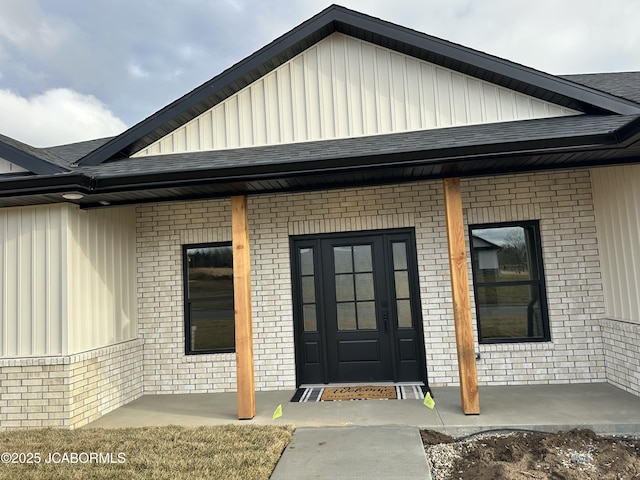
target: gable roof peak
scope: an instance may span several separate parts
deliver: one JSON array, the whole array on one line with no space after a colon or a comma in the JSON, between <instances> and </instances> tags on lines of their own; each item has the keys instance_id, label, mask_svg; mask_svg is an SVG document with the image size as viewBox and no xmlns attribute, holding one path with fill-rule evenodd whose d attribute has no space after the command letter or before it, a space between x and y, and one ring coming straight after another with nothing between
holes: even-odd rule
<instances>
[{"instance_id":1,"label":"gable roof peak","mask_svg":"<svg viewBox=\"0 0 640 480\"><path fill-rule=\"evenodd\" d=\"M337 5L333 4L257 51L88 154L78 161L79 165L92 166L113 159L130 156L177 129L333 33L338 32L438 65L565 107L587 113L604 113L629 114L640 113L639 104L500 58Z\"/></svg>"}]
</instances>

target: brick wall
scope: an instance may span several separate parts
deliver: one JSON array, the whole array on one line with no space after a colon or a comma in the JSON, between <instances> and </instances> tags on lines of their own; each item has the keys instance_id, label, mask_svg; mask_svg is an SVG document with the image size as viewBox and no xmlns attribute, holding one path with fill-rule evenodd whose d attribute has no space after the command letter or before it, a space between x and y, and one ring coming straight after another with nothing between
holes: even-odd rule
<instances>
[{"instance_id":1,"label":"brick wall","mask_svg":"<svg viewBox=\"0 0 640 480\"><path fill-rule=\"evenodd\" d=\"M134 400L142 395L143 386L142 377L142 340L133 340L88 352L72 355L68 366L69 406L70 426L76 428L86 424L117 408Z\"/></svg>"},{"instance_id":2,"label":"brick wall","mask_svg":"<svg viewBox=\"0 0 640 480\"><path fill-rule=\"evenodd\" d=\"M231 392L236 390L235 371L235 354L185 355L182 245L191 244L231 241L231 220L230 199L168 204L145 205L137 208L137 229L139 321L139 334L145 341L143 352L144 384L144 393L186 393Z\"/></svg>"},{"instance_id":3,"label":"brick wall","mask_svg":"<svg viewBox=\"0 0 640 480\"><path fill-rule=\"evenodd\" d=\"M607 379L608 382L633 394L640 395L640 324L629 322L605 319L601 321L602 334L604 347Z\"/></svg>"},{"instance_id":4,"label":"brick wall","mask_svg":"<svg viewBox=\"0 0 640 480\"><path fill-rule=\"evenodd\" d=\"M466 221L470 223L480 223L539 219L551 331L551 342L483 345L477 346L482 358L478 362L479 381L483 384L606 382L606 375L599 320L604 314L604 299L597 245L596 230L589 171L579 170L503 177L489 177L464 181L462 187Z\"/></svg>"},{"instance_id":5,"label":"brick wall","mask_svg":"<svg viewBox=\"0 0 640 480\"><path fill-rule=\"evenodd\" d=\"M450 292L442 189L440 181L305 193L249 197L255 374L257 390L269 390L296 386L289 243L289 235L296 235L408 227L415 227L428 374L433 385L457 385L458 376ZM588 170L469 179L461 181L466 222L479 223L539 219L547 283L552 342L480 345L479 377L482 384L506 384L605 381L605 367L599 321L604 311L589 174ZM229 354L184 356L184 319L181 248L183 244L231 240L230 205L229 199L138 206L138 288L141 337L145 339L144 355L145 389L147 393L174 393L235 391L235 355Z\"/></svg>"},{"instance_id":6,"label":"brick wall","mask_svg":"<svg viewBox=\"0 0 640 480\"><path fill-rule=\"evenodd\" d=\"M67 356L0 359L0 429L56 427L76 428L84 425L110 411L133 400L142 394L141 340L135 340L79 354Z\"/></svg>"},{"instance_id":7,"label":"brick wall","mask_svg":"<svg viewBox=\"0 0 640 480\"><path fill-rule=\"evenodd\" d=\"M69 408L68 403L68 365L69 357L54 357L52 358L32 358L0 360L0 430L12 428L56 427L68 427Z\"/></svg>"}]
</instances>

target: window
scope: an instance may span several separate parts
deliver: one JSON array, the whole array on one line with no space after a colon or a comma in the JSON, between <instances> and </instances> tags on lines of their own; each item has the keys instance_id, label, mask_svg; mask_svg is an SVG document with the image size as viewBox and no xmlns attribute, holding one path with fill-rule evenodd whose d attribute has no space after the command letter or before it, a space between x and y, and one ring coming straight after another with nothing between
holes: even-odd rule
<instances>
[{"instance_id":1,"label":"window","mask_svg":"<svg viewBox=\"0 0 640 480\"><path fill-rule=\"evenodd\" d=\"M214 244L185 246L183 250L185 302L185 334L187 354L229 352L235 352L235 334L232 249L230 242Z\"/></svg>"},{"instance_id":2,"label":"window","mask_svg":"<svg viewBox=\"0 0 640 480\"><path fill-rule=\"evenodd\" d=\"M539 226L538 222L518 222L510 223L470 226L470 235L476 308L479 339L480 343L539 341L546 341L550 339L543 269L541 256Z\"/></svg>"}]
</instances>

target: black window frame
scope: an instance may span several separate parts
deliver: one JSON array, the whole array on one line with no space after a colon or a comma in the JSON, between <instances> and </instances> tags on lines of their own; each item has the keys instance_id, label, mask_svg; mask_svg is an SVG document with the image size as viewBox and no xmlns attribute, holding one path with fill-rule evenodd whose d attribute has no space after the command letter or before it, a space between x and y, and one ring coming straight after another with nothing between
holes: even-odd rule
<instances>
[{"instance_id":1,"label":"black window frame","mask_svg":"<svg viewBox=\"0 0 640 480\"><path fill-rule=\"evenodd\" d=\"M547 342L551 341L546 285L542 253L540 222L536 219L526 221L516 221L478 224L469 224L468 229L470 246L472 270L478 339L480 344L512 343ZM520 227L532 230L535 245L533 247L538 275L538 279L496 282L478 282L476 268L478 260L473 244L473 231L481 229L503 228ZM510 337L483 337L479 298L479 287L502 286L519 286L522 285L536 286L538 290L542 320L542 336Z\"/></svg>"},{"instance_id":2,"label":"black window frame","mask_svg":"<svg viewBox=\"0 0 640 480\"><path fill-rule=\"evenodd\" d=\"M189 271L188 250L220 247L232 247L232 242L213 242L194 244L187 244L182 246L183 280L184 321L185 355L197 355L227 353L235 353L235 335L234 338L234 344L233 348L223 348L211 349L191 350L191 328L190 307L192 302L189 296Z\"/></svg>"}]
</instances>

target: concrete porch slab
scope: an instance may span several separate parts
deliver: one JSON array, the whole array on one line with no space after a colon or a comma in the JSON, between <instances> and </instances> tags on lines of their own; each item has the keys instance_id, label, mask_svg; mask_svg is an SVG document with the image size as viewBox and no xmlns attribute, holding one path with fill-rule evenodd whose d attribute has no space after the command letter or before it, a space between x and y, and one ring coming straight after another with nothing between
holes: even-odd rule
<instances>
[{"instance_id":1,"label":"concrete porch slab","mask_svg":"<svg viewBox=\"0 0 640 480\"><path fill-rule=\"evenodd\" d=\"M556 431L579 427L591 429L600 434L629 434L640 435L640 398L610 384L589 384L512 386L480 387L481 414L468 417L461 412L459 388L455 387L433 387L436 407L431 411L418 400L367 400L309 403L290 403L294 390L256 392L257 413L253 420L237 420L236 393L168 395L147 395L113 411L82 428L112 428L169 425L198 426L234 423L241 424L290 424L296 427L397 426L411 426L436 430L456 437L488 429L529 429ZM280 403L283 408L283 416L273 421L272 414Z\"/></svg>"}]
</instances>

